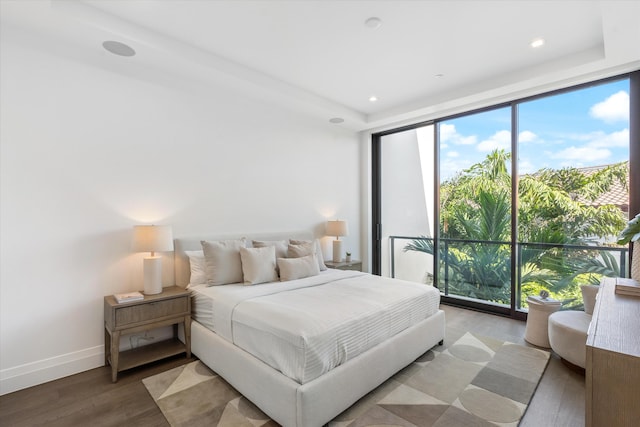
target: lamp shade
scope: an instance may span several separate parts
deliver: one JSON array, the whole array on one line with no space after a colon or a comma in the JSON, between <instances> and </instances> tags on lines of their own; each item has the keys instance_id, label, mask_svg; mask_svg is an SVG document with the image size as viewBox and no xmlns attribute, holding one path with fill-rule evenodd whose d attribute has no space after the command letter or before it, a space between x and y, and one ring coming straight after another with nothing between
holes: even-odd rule
<instances>
[{"instance_id":1,"label":"lamp shade","mask_svg":"<svg viewBox=\"0 0 640 427\"><path fill-rule=\"evenodd\" d=\"M132 243L132 250L135 252L156 252L171 251L174 249L173 244L172 230L171 226L145 225L141 225L139 226L134 226L134 231Z\"/></svg>"},{"instance_id":2,"label":"lamp shade","mask_svg":"<svg viewBox=\"0 0 640 427\"><path fill-rule=\"evenodd\" d=\"M326 234L330 236L336 236L336 237L348 235L348 231L347 222L343 220L337 220L333 221L327 221Z\"/></svg>"}]
</instances>

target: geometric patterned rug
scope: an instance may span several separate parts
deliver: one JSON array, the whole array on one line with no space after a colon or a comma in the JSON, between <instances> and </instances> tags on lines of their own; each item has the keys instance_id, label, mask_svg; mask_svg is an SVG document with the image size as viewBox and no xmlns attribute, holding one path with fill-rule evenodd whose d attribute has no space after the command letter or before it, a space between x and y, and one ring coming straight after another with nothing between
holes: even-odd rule
<instances>
[{"instance_id":1,"label":"geometric patterned rug","mask_svg":"<svg viewBox=\"0 0 640 427\"><path fill-rule=\"evenodd\" d=\"M445 347L437 346L427 352L411 364L361 399L329 423L329 427L358 427L388 425L408 427L499 426L517 426L523 416L549 360L549 352L467 333L456 342ZM171 426L269 427L278 425L199 360L144 379L143 383Z\"/></svg>"}]
</instances>

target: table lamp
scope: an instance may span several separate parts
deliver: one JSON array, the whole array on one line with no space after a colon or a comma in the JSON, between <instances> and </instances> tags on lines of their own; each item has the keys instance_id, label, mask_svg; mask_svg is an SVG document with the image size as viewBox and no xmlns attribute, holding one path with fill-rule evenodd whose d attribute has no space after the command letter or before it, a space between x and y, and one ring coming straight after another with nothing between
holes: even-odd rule
<instances>
[{"instance_id":1,"label":"table lamp","mask_svg":"<svg viewBox=\"0 0 640 427\"><path fill-rule=\"evenodd\" d=\"M134 231L132 243L132 250L135 252L150 252L150 256L144 258L143 268L144 270L144 294L149 295L158 294L162 292L162 256L155 256L155 252L173 251L173 245L172 230L170 226L142 225L138 226L134 226Z\"/></svg>"},{"instance_id":2,"label":"table lamp","mask_svg":"<svg viewBox=\"0 0 640 427\"><path fill-rule=\"evenodd\" d=\"M347 222L342 220L336 220L334 221L328 221L326 230L328 236L336 236L336 240L333 241L333 262L340 262L342 258L342 241L338 240L340 236L346 236L348 233Z\"/></svg>"}]
</instances>

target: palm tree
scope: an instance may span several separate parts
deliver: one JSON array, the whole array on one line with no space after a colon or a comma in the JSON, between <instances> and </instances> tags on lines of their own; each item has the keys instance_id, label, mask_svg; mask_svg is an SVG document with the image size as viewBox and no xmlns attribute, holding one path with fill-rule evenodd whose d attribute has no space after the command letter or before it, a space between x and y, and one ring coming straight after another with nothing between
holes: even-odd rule
<instances>
[{"instance_id":1,"label":"palm tree","mask_svg":"<svg viewBox=\"0 0 640 427\"><path fill-rule=\"evenodd\" d=\"M518 189L518 241L551 244L556 246L537 245L533 248L523 244L519 253L520 281L524 295L535 292L542 288L548 289L565 300L575 299L579 294L576 279L595 281L602 274L616 274L617 265L609 254L592 251L567 251L561 247L568 244L586 245L594 239L617 234L626 225L622 212L615 206L590 206L588 202L607 192L616 181L625 186L628 169L627 163L623 162L587 175L574 168L555 170L546 169L534 174L520 177ZM506 304L510 303L511 179L506 166L510 160L510 154L501 149L488 154L483 162L472 166L441 186L441 235L447 242L446 252L441 248L441 277L447 277L448 292L455 294ZM422 236L405 246L404 251L418 251L433 254L433 242Z\"/></svg>"}]
</instances>

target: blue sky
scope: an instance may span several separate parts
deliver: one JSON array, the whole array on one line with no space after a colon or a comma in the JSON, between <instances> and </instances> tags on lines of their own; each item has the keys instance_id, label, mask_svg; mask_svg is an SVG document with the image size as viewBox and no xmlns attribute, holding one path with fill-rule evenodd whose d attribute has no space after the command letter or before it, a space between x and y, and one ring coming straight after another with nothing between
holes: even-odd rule
<instances>
[{"instance_id":1,"label":"blue sky","mask_svg":"<svg viewBox=\"0 0 640 427\"><path fill-rule=\"evenodd\" d=\"M532 173L542 168L583 167L616 163L629 159L629 84L627 79L530 101L519 105L519 174ZM510 152L510 108L503 108L447 121L440 124L441 146L441 180L446 180L457 172L483 160L490 151L500 147Z\"/></svg>"}]
</instances>

